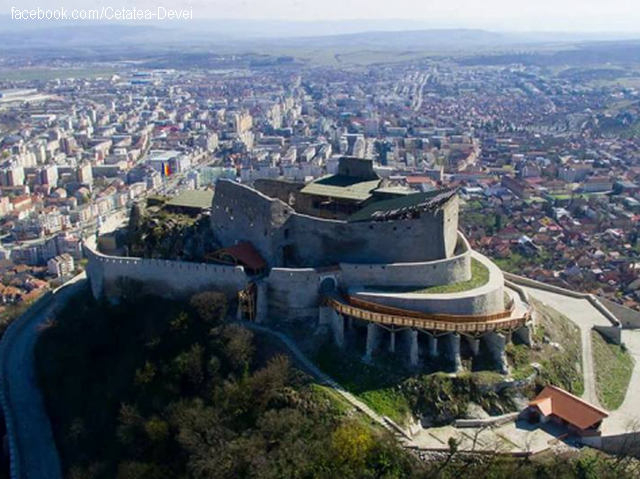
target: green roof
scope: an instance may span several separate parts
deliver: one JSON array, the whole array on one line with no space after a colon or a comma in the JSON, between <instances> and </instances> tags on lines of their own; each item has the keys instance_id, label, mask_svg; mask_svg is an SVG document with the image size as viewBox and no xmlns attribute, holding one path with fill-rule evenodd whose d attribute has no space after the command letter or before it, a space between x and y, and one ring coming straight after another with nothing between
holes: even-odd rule
<instances>
[{"instance_id":1,"label":"green roof","mask_svg":"<svg viewBox=\"0 0 640 479\"><path fill-rule=\"evenodd\" d=\"M183 208L204 209L211 208L214 192L210 190L188 190L173 198L165 204L166 206Z\"/></svg>"},{"instance_id":2,"label":"green roof","mask_svg":"<svg viewBox=\"0 0 640 479\"><path fill-rule=\"evenodd\" d=\"M417 193L386 200L373 202L352 215L348 219L349 222L392 219L399 218L417 211L427 211L436 209L445 203L458 193L456 188L446 188L425 193Z\"/></svg>"},{"instance_id":3,"label":"green roof","mask_svg":"<svg viewBox=\"0 0 640 479\"><path fill-rule=\"evenodd\" d=\"M362 181L361 179L342 175L333 175L322 178L307 185L301 190L301 193L316 196L328 197L345 199L357 201L364 201L371 197L373 190L377 188L380 183L381 179Z\"/></svg>"}]
</instances>

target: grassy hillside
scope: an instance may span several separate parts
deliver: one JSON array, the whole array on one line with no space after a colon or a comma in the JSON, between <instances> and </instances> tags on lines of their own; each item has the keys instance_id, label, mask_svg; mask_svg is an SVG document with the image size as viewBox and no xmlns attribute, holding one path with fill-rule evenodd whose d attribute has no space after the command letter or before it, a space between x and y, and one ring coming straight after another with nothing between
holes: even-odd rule
<instances>
[{"instance_id":1,"label":"grassy hillside","mask_svg":"<svg viewBox=\"0 0 640 479\"><path fill-rule=\"evenodd\" d=\"M592 347L594 359L594 365L596 377L596 390L600 403L608 410L614 410L620 407L624 401L631 376L633 371L634 363L632 356L622 346L611 343L604 338L601 334L596 331L592 331Z\"/></svg>"}]
</instances>

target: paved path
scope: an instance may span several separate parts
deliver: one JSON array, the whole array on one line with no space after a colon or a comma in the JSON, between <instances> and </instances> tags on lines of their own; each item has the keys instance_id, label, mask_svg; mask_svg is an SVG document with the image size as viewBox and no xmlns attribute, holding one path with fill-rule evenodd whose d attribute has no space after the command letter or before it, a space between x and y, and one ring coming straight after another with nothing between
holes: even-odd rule
<instances>
[{"instance_id":1,"label":"paved path","mask_svg":"<svg viewBox=\"0 0 640 479\"><path fill-rule=\"evenodd\" d=\"M622 340L629 352L635 360L635 364L624 402L619 409L610 413L610 417L603 422L603 433L605 436L610 435L615 435L633 431L640 431L640 341L640 330L622 330Z\"/></svg>"},{"instance_id":2,"label":"paved path","mask_svg":"<svg viewBox=\"0 0 640 479\"><path fill-rule=\"evenodd\" d=\"M0 355L0 384L3 409L7 424L11 462L11 478L16 479L57 479L62 477L60 461L41 393L37 384L34 363L34 352L41 326L78 291L88 286L86 276L83 272L49 295L49 299L43 298L10 326L3 337ZM101 229L102 233L114 230L126 220L126 215L119 212L109 217Z\"/></svg>"},{"instance_id":3,"label":"paved path","mask_svg":"<svg viewBox=\"0 0 640 479\"><path fill-rule=\"evenodd\" d=\"M42 396L37 386L35 375L33 353L36 341L38 328L51 316L53 299L41 309L22 317L13 329L7 332L7 346L3 353L2 371L4 392L8 406L5 410L7 421L12 421L14 436L12 452L12 477L27 478L57 479L61 477L61 468L50 425L44 406Z\"/></svg>"},{"instance_id":4,"label":"paved path","mask_svg":"<svg viewBox=\"0 0 640 479\"><path fill-rule=\"evenodd\" d=\"M606 326L611 326L611 322L586 299L574 298L556 293L529 287L522 286L532 298L536 299L558 311L566 316L579 327L581 332L582 352L582 357L585 391L583 398L589 402L600 407L596 392L595 374L593 361L591 335L592 328L597 325Z\"/></svg>"},{"instance_id":5,"label":"paved path","mask_svg":"<svg viewBox=\"0 0 640 479\"><path fill-rule=\"evenodd\" d=\"M11 325L3 339L1 368L3 395L3 407L7 423L11 422L10 428L13 432L11 442L12 478L54 479L61 478L61 467L50 424L36 379L34 360L34 350L42 325L54 316L55 310L62 306L71 296L86 286L86 278L83 274L76 277L61 288L39 302Z\"/></svg>"}]
</instances>

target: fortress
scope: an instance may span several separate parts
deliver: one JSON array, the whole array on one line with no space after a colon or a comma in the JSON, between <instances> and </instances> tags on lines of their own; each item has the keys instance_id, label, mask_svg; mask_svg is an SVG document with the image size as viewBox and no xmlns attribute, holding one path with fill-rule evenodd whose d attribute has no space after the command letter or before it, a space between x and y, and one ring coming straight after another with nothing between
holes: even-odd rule
<instances>
[{"instance_id":1,"label":"fortress","mask_svg":"<svg viewBox=\"0 0 640 479\"><path fill-rule=\"evenodd\" d=\"M505 345L514 337L530 345L531 308L523 291L517 285L506 283L501 271L487 258L471 250L465 238L458 231L458 198L455 188L423 193L385 187L369 159L341 158L337 174L304 184L272 180L257 181L253 187L222 180L217 184L211 210L211 228L221 248L211 254L208 264L111 256L99 252L93 239L84 246L89 260L87 269L94 295L117 296L128 280L168 295L181 296L208 289L219 289L239 299L238 316L255 322L298 323L312 332L329 332L340 348L358 349L367 362L383 350L404 357L412 367L439 357L458 371L462 358L487 353L499 371L507 372Z\"/></svg>"}]
</instances>

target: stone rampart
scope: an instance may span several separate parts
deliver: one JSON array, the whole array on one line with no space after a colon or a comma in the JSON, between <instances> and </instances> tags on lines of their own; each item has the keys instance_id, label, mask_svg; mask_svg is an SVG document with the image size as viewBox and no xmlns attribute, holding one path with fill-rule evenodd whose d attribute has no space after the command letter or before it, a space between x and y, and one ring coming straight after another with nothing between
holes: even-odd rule
<instances>
[{"instance_id":1,"label":"stone rampart","mask_svg":"<svg viewBox=\"0 0 640 479\"><path fill-rule=\"evenodd\" d=\"M268 290L268 300L269 316L274 320L317 320L320 303L320 294L319 275L315 269L299 269L273 268L267 278Z\"/></svg>"},{"instance_id":2,"label":"stone rampart","mask_svg":"<svg viewBox=\"0 0 640 479\"><path fill-rule=\"evenodd\" d=\"M91 283L93 294L97 297L103 294L110 297L119 295L128 282L137 282L147 291L170 297L186 297L196 292L211 289L220 290L233 297L248 285L248 279L242 267L217 265L178 261L138 258L131 258L105 255L97 251L95 247L95 241L85 241L85 254L88 259L87 273Z\"/></svg>"},{"instance_id":3,"label":"stone rampart","mask_svg":"<svg viewBox=\"0 0 640 479\"><path fill-rule=\"evenodd\" d=\"M471 278L471 259L472 253L465 238L459 233L458 238L458 254L450 258L426 262L408 263L374 264L363 264L341 263L341 285L349 287L429 287L467 281Z\"/></svg>"},{"instance_id":4,"label":"stone rampart","mask_svg":"<svg viewBox=\"0 0 640 479\"><path fill-rule=\"evenodd\" d=\"M400 293L369 290L358 288L351 288L348 293L356 298L363 300L397 308L418 311L435 314L462 315L481 315L497 313L505 310L504 278L499 268L485 257L473 251L472 257L483 263L489 270L490 277L488 283L480 287L466 291L455 293L429 294L417 293Z\"/></svg>"}]
</instances>

